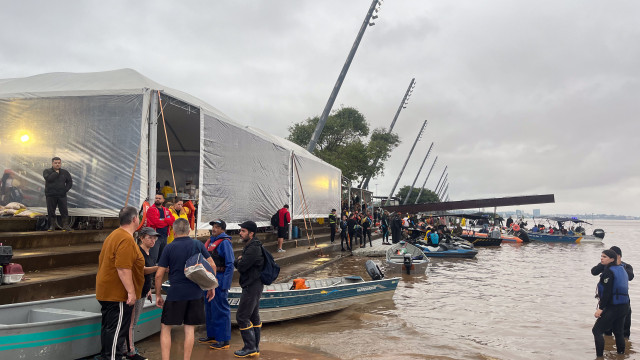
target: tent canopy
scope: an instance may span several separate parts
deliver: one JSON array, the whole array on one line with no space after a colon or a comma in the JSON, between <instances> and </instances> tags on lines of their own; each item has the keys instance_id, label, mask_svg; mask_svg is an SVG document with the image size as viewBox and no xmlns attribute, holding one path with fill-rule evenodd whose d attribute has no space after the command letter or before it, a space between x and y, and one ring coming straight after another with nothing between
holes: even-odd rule
<instances>
[{"instance_id":1,"label":"tent canopy","mask_svg":"<svg viewBox=\"0 0 640 360\"><path fill-rule=\"evenodd\" d=\"M91 216L114 216L125 202L132 174L130 205L139 206L157 182L167 178L167 149L165 137L165 126L179 190L187 178L199 185L199 227L207 227L210 219L221 218L230 223L252 220L266 226L272 214L284 204L290 204L294 218L301 218L303 211L311 217L326 216L329 210L339 205L341 172L294 143L256 128L239 124L211 105L189 94L163 86L131 69L92 73L49 73L24 78L0 79L0 119L5 129L0 136L0 168L14 170L18 184L25 194L24 202L31 207L44 207L42 171L50 166L51 156L61 156L64 166L74 176L74 186L69 195L70 211L76 215ZM29 141L22 141L24 133L29 135ZM165 119L163 125L160 107Z\"/></svg>"}]
</instances>

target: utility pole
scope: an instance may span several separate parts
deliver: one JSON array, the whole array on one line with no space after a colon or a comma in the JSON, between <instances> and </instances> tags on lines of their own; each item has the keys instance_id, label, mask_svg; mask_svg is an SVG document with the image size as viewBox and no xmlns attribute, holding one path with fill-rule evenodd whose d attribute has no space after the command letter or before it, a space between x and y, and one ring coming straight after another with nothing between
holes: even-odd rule
<instances>
[{"instance_id":1,"label":"utility pole","mask_svg":"<svg viewBox=\"0 0 640 360\"><path fill-rule=\"evenodd\" d=\"M406 91L394 117L387 133L391 133L402 109L406 108L408 101L409 97L411 96L412 92L415 87L415 78L412 79ZM368 186L371 176L369 176L363 180L359 187L364 189L368 189ZM380 159L376 158L373 162L373 167L376 167Z\"/></svg>"},{"instance_id":2,"label":"utility pole","mask_svg":"<svg viewBox=\"0 0 640 360\"><path fill-rule=\"evenodd\" d=\"M328 117L339 91L351 64L367 26L372 26L376 23L370 22L371 18L376 19L378 15L374 15L374 10L376 13L379 11L382 0L373 0L363 22L341 71L321 116L311 139L306 149L313 154Z\"/></svg>"},{"instance_id":3,"label":"utility pole","mask_svg":"<svg viewBox=\"0 0 640 360\"><path fill-rule=\"evenodd\" d=\"M420 197L425 187L427 181L437 161L438 157L436 156L428 174L424 181L422 186L414 203L415 204L417 204Z\"/></svg>"},{"instance_id":4,"label":"utility pole","mask_svg":"<svg viewBox=\"0 0 640 360\"><path fill-rule=\"evenodd\" d=\"M387 198L385 204L385 206L390 204L389 203L390 199L397 186L399 181L414 150L417 143L420 139L427 124L427 120L425 120L422 125L422 126L410 151L405 162L391 191L391 192Z\"/></svg>"},{"instance_id":5,"label":"utility pole","mask_svg":"<svg viewBox=\"0 0 640 360\"><path fill-rule=\"evenodd\" d=\"M441 180L442 182L443 176L444 176L448 166L445 166L445 167L442 174L441 175L441 176L435 188L434 189L434 194L435 192L437 196L437 191L436 191L440 186Z\"/></svg>"},{"instance_id":6,"label":"utility pole","mask_svg":"<svg viewBox=\"0 0 640 360\"><path fill-rule=\"evenodd\" d=\"M413 182L411 185L408 193L404 200L403 205L406 205L409 198L411 194L415 184L427 159L428 158L433 147L434 143L432 142L428 151L425 157Z\"/></svg>"}]
</instances>

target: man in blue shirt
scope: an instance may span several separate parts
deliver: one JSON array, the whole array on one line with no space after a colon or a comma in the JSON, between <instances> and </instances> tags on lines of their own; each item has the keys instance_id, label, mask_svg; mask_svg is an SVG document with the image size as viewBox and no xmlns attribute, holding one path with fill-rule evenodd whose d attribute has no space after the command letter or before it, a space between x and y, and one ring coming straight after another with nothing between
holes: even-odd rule
<instances>
[{"instance_id":1,"label":"man in blue shirt","mask_svg":"<svg viewBox=\"0 0 640 360\"><path fill-rule=\"evenodd\" d=\"M231 286L234 270L234 262L235 258L231 241L231 236L225 233L227 223L220 219L209 222L212 227L210 239L205 243L205 247L210 254L216 266L216 276L219 285L215 290L215 296L213 300L205 303L205 308L207 337L198 339L200 343L211 343L210 348L218 350L229 349L229 343L231 336L231 316L230 307L228 301L228 292Z\"/></svg>"},{"instance_id":2,"label":"man in blue shirt","mask_svg":"<svg viewBox=\"0 0 640 360\"><path fill-rule=\"evenodd\" d=\"M188 236L190 228L188 220L181 218L175 221L173 225L175 236L174 241L165 247L158 263L158 268L155 279L157 306L162 308L161 325L161 346L162 360L169 360L171 344L171 326L184 325L185 338L184 343L184 358L189 360L193 347L195 326L205 323L203 291L197 284L186 278L184 271L185 264L189 257L200 252L215 271L215 265L209 253L201 242L193 239ZM161 284L168 267L171 287L165 301L161 295ZM211 301L214 297L214 290L208 290L206 300Z\"/></svg>"}]
</instances>

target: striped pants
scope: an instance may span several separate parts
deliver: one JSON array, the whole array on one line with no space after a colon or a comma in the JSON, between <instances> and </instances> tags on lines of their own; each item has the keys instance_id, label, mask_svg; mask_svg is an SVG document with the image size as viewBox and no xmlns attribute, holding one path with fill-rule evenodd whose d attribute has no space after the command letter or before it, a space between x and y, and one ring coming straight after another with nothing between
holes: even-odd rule
<instances>
[{"instance_id":1,"label":"striped pants","mask_svg":"<svg viewBox=\"0 0 640 360\"><path fill-rule=\"evenodd\" d=\"M131 321L131 316L133 307L128 305L124 302L98 301L101 305L102 320L101 329L101 358L104 360L113 360L120 359L124 356L123 349L126 348L125 344Z\"/></svg>"}]
</instances>

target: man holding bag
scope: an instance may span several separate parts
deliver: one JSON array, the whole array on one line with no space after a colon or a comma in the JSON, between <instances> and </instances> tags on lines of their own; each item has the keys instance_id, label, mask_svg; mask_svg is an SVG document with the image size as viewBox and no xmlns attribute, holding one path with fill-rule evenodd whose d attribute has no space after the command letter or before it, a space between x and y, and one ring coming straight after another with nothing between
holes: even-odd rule
<instances>
[{"instance_id":1,"label":"man holding bag","mask_svg":"<svg viewBox=\"0 0 640 360\"><path fill-rule=\"evenodd\" d=\"M194 254L199 253L207 260L215 272L215 265L209 253L201 242L196 241L188 236L190 228L187 220L180 218L175 221L173 226L176 237L173 242L165 247L158 263L158 268L155 279L157 306L162 308L161 325L161 346L162 360L169 360L171 344L171 326L184 325L185 338L184 343L184 359L190 359L193 347L195 326L205 323L203 292L199 285L186 278L184 273L186 261ZM169 279L171 286L166 301L161 296L161 288L163 277L168 268L169 270ZM209 290L206 297L209 302L214 298L214 290Z\"/></svg>"}]
</instances>

